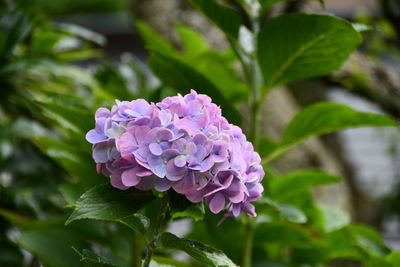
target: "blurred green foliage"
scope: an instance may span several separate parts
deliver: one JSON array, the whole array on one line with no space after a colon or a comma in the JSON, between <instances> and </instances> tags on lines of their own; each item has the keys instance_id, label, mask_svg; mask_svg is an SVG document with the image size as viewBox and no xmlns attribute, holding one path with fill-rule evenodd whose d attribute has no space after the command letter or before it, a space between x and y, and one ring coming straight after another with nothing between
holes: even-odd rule
<instances>
[{"instance_id":1,"label":"blurred green foliage","mask_svg":"<svg viewBox=\"0 0 400 267\"><path fill-rule=\"evenodd\" d=\"M283 77L282 82L323 74L311 64L321 57L321 51L332 48L331 36L317 35L318 42L302 38L308 49L293 46L278 57L270 53L251 54L238 39L241 17L232 10L214 1L190 1L225 32L232 45L225 51L214 51L199 32L182 25L177 26L183 45L183 50L177 49L142 21L137 26L150 52L149 65L161 82L161 86L152 89L148 70L134 55L124 54L118 62L109 61L101 48L105 41L102 36L74 25L52 23L27 4L1 8L0 21L0 262L1 266L126 266L140 264L144 249L143 244L149 241L160 202L154 200L159 194L132 190L120 192L109 185L107 178L97 174L91 155L91 146L84 140L85 133L94 126L93 115L98 106L112 106L115 99L145 98L154 102L168 95L187 92L191 87L211 96L216 103L222 106L224 116L238 124L246 117L237 111L237 105L254 99L251 84L255 64L276 59L277 64L269 68ZM349 215L338 209L315 201L310 192L310 188L342 181L337 176L316 171L306 171L291 173L276 173L266 164L265 197L257 202L258 219L250 221L246 218L228 219L217 228L221 216L206 212L203 205L193 205L179 195L171 193L169 199L170 210L164 228L173 220L185 217L201 222L192 227L184 239L169 233L161 235L160 248L153 259L153 266L189 266L171 259L174 249L182 250L194 258L188 262L190 266L234 266L240 263L250 227L254 238L249 239L253 245L252 261L254 266L323 266L341 259L345 267L360 263L368 266L397 266L399 252L391 252L374 229L363 225L351 224ZM362 113L337 104L319 104L303 110L291 122L281 142L274 141L264 136L260 137L258 148L266 163L275 157L307 138L349 127L362 126L386 126L397 125L394 121L384 116ZM350 52L354 50L359 36L346 21L318 15L319 24L330 29L342 26L339 37L347 36L348 48L326 71L331 71L341 65ZM121 9L123 1L105 1L99 12ZM275 32L275 23L260 28L276 35L277 46L282 40L284 32ZM307 28L317 17L298 14L296 20ZM99 63L89 68L78 67L77 61L98 58ZM267 92L276 82L261 81L258 89ZM268 36L261 32L258 52L263 49ZM88 11L91 5L101 6L98 1L86 1ZM76 1L66 1L64 13L73 5ZM246 1L232 1L248 10ZM49 13L57 14L49 5L54 3L47 0ZM298 75L300 63L307 67ZM231 17L239 18L232 24L228 23ZM22 254L23 249L31 254Z\"/></svg>"},{"instance_id":2,"label":"blurred green foliage","mask_svg":"<svg viewBox=\"0 0 400 267\"><path fill-rule=\"evenodd\" d=\"M46 14L50 16L65 15L69 14L90 13L101 13L120 12L125 11L128 4L128 0L86 0L82 1L78 0L59 0L55 1L51 0L37 0L37 7L41 10Z\"/></svg>"}]
</instances>

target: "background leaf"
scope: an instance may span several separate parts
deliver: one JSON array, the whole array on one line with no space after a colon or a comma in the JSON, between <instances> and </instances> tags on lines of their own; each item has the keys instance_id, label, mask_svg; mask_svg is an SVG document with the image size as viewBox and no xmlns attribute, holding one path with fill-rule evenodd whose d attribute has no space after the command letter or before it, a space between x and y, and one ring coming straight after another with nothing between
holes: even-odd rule
<instances>
[{"instance_id":1,"label":"background leaf","mask_svg":"<svg viewBox=\"0 0 400 267\"><path fill-rule=\"evenodd\" d=\"M270 181L269 185L271 197L276 200L282 200L289 199L291 195L295 194L302 191L311 189L313 187L326 184L336 183L342 180L339 177L326 173L318 171L299 171L297 172L293 172L281 177L277 177Z\"/></svg>"},{"instance_id":2,"label":"background leaf","mask_svg":"<svg viewBox=\"0 0 400 267\"><path fill-rule=\"evenodd\" d=\"M294 223L304 223L308 220L307 219L306 215L299 209L291 205L280 203L275 202L267 198L264 198L257 201L257 206L261 204L266 204L270 206L277 211L280 215L282 217L288 221Z\"/></svg>"},{"instance_id":3,"label":"background leaf","mask_svg":"<svg viewBox=\"0 0 400 267\"><path fill-rule=\"evenodd\" d=\"M389 250L384 244L379 234L373 229L367 226L361 225L349 225L347 228L353 238L355 243L365 252L369 255L377 257L388 256Z\"/></svg>"},{"instance_id":4,"label":"background leaf","mask_svg":"<svg viewBox=\"0 0 400 267\"><path fill-rule=\"evenodd\" d=\"M187 1L203 13L214 23L223 31L227 34L228 37L234 40L236 39L238 34L241 23L241 18L239 14L232 10L226 7L220 5L214 0L189 0Z\"/></svg>"},{"instance_id":5,"label":"background leaf","mask_svg":"<svg viewBox=\"0 0 400 267\"><path fill-rule=\"evenodd\" d=\"M387 257L387 261L394 266L400 266L400 251L398 251L390 253Z\"/></svg>"},{"instance_id":6,"label":"background leaf","mask_svg":"<svg viewBox=\"0 0 400 267\"><path fill-rule=\"evenodd\" d=\"M143 235L145 234L148 229L150 225L150 223L149 219L145 216L141 214L137 213L120 219L115 220L117 221L123 224L124 224L133 230Z\"/></svg>"},{"instance_id":7,"label":"background leaf","mask_svg":"<svg viewBox=\"0 0 400 267\"><path fill-rule=\"evenodd\" d=\"M327 74L339 68L347 58L357 47L361 41L359 33L346 21L336 17L323 15L289 14L268 21L261 29L258 38L258 60L265 82L267 88L292 81Z\"/></svg>"},{"instance_id":8,"label":"background leaf","mask_svg":"<svg viewBox=\"0 0 400 267\"><path fill-rule=\"evenodd\" d=\"M82 262L83 266L88 267L116 267L116 265L115 265L109 261L103 258L91 251L86 249L83 249L81 253L80 251L73 247L73 250L81 257L80 261Z\"/></svg>"},{"instance_id":9,"label":"background leaf","mask_svg":"<svg viewBox=\"0 0 400 267\"><path fill-rule=\"evenodd\" d=\"M185 53L194 54L205 52L211 49L210 48L210 47L203 35L199 32L196 31L189 27L182 24L180 24L175 27L178 32L184 48Z\"/></svg>"},{"instance_id":10,"label":"background leaf","mask_svg":"<svg viewBox=\"0 0 400 267\"><path fill-rule=\"evenodd\" d=\"M197 203L193 203L187 200L185 196L172 191L168 194L170 210L170 214L172 219L185 217L189 217L196 221L196 222L202 220L205 214L205 210L203 202Z\"/></svg>"},{"instance_id":11,"label":"background leaf","mask_svg":"<svg viewBox=\"0 0 400 267\"><path fill-rule=\"evenodd\" d=\"M350 223L350 216L345 212L339 208L321 203L317 203L319 204L317 206L321 213L323 218L323 227L325 232L330 232L344 227Z\"/></svg>"},{"instance_id":12,"label":"background leaf","mask_svg":"<svg viewBox=\"0 0 400 267\"><path fill-rule=\"evenodd\" d=\"M348 128L372 126L376 127L389 126L398 126L398 124L392 119L384 115L358 111L351 108L345 105L335 103L325 102L323 103L319 103L306 107L297 114L293 118L286 127L281 141L277 149L270 154L267 158L270 160L279 156L292 147L310 137L324 134Z\"/></svg>"},{"instance_id":13,"label":"background leaf","mask_svg":"<svg viewBox=\"0 0 400 267\"><path fill-rule=\"evenodd\" d=\"M79 236L64 229L39 229L26 232L20 238L19 242L22 247L36 255L43 261L46 266L55 267L63 267L78 266L80 265L79 260L71 248L71 246L82 248L86 246L86 242Z\"/></svg>"},{"instance_id":14,"label":"background leaf","mask_svg":"<svg viewBox=\"0 0 400 267\"><path fill-rule=\"evenodd\" d=\"M213 266L217 266L236 267L237 265L232 262L223 252L217 249L208 246L196 241L178 237L170 233L166 232L161 235L161 241L162 245L166 248L182 250L188 254L192 257L204 263L209 264Z\"/></svg>"},{"instance_id":15,"label":"background leaf","mask_svg":"<svg viewBox=\"0 0 400 267\"><path fill-rule=\"evenodd\" d=\"M124 218L133 214L155 199L152 193L132 189L124 190L120 190L113 187L108 183L94 187L81 196L75 204L75 208L73 212L66 222L68 224L76 220L85 219L89 219L113 221Z\"/></svg>"}]
</instances>

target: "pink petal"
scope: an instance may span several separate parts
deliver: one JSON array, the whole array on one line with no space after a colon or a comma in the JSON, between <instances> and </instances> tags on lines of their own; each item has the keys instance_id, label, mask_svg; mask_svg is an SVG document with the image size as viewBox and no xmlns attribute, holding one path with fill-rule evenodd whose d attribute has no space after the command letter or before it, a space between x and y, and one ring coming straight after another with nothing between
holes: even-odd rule
<instances>
[{"instance_id":1,"label":"pink petal","mask_svg":"<svg viewBox=\"0 0 400 267\"><path fill-rule=\"evenodd\" d=\"M121 178L122 184L129 187L134 186L136 186L141 180L141 178L136 175L136 168L132 168L132 169L127 170L122 173Z\"/></svg>"},{"instance_id":2,"label":"pink petal","mask_svg":"<svg viewBox=\"0 0 400 267\"><path fill-rule=\"evenodd\" d=\"M161 155L163 151L160 145L161 144L155 143L151 143L149 146L150 152L155 155L158 156L160 156Z\"/></svg>"},{"instance_id":3,"label":"pink petal","mask_svg":"<svg viewBox=\"0 0 400 267\"><path fill-rule=\"evenodd\" d=\"M221 211L225 208L225 198L222 193L217 193L211 200L209 204L210 210L215 214L219 213Z\"/></svg>"}]
</instances>

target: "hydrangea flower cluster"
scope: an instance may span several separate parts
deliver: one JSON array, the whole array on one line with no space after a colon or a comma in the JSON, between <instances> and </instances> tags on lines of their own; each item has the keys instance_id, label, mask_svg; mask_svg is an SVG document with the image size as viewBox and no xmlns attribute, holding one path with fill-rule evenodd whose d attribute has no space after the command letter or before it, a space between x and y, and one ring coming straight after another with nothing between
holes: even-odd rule
<instances>
[{"instance_id":1,"label":"hydrangea flower cluster","mask_svg":"<svg viewBox=\"0 0 400 267\"><path fill-rule=\"evenodd\" d=\"M171 188L178 193L183 194L192 202L205 201L213 213L218 213L225 209L227 210L226 216L239 216L243 211L251 216L256 216L254 207L250 202L259 199L263 190L261 183L264 173L258 153L254 151L252 144L248 141L240 128L229 123L221 114L220 108L212 102L207 95L197 94L193 89L190 94L168 97L156 104L139 99L130 102L117 100L111 111L106 108L99 108L95 113L96 127L87 133L86 138L93 146L93 158L97 164L97 171L109 177L113 186L122 190L132 187L142 190L149 190L153 188L161 192L166 191Z\"/></svg>"}]
</instances>

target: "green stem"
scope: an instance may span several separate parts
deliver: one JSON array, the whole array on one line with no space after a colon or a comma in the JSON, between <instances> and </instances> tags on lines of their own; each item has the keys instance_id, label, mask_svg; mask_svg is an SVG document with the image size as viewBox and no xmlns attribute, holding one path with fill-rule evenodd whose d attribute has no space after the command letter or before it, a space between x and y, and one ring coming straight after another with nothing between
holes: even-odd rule
<instances>
[{"instance_id":1,"label":"green stem","mask_svg":"<svg viewBox=\"0 0 400 267\"><path fill-rule=\"evenodd\" d=\"M257 149L259 141L260 121L260 111L261 105L263 101L261 93L261 87L263 83L261 73L257 59L257 38L259 31L260 27L257 15L252 14L257 17L251 17L252 23L254 50L252 55L250 58L250 74L249 84L251 88L252 92L251 104L250 133L249 138L253 143L254 148ZM252 259L253 241L255 224L255 220L252 218L246 217L245 227L244 250L243 258L242 267L252 267Z\"/></svg>"},{"instance_id":2,"label":"green stem","mask_svg":"<svg viewBox=\"0 0 400 267\"><path fill-rule=\"evenodd\" d=\"M143 267L148 267L150 264L151 259L153 255L153 253L156 248L156 243L160 235L160 229L164 220L165 219L168 208L168 201L166 196L164 196L160 201L160 207L157 219L154 228L153 237L151 241L147 244L147 250L143 265Z\"/></svg>"},{"instance_id":3,"label":"green stem","mask_svg":"<svg viewBox=\"0 0 400 267\"><path fill-rule=\"evenodd\" d=\"M247 217L246 220L247 218L245 225L245 242L243 258L242 267L251 267L252 265L252 252L253 246L254 226L254 220L251 218Z\"/></svg>"},{"instance_id":4,"label":"green stem","mask_svg":"<svg viewBox=\"0 0 400 267\"><path fill-rule=\"evenodd\" d=\"M142 241L139 235L135 232L133 232L132 252L132 266L135 267L140 267L141 265L141 249Z\"/></svg>"}]
</instances>

